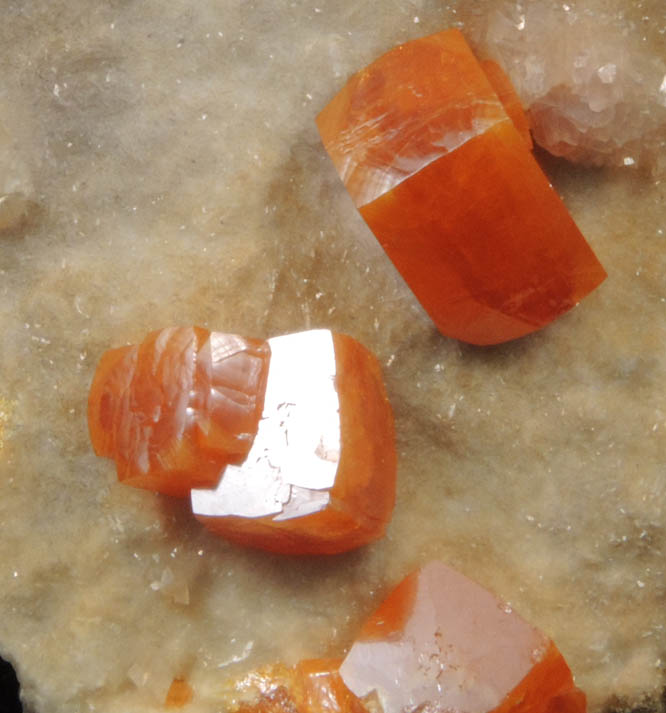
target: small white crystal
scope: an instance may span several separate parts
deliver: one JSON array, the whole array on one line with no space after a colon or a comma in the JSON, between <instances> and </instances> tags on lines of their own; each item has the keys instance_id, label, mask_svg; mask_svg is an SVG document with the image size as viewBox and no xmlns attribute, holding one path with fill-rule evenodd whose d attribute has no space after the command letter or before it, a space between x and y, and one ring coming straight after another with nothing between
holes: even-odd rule
<instances>
[{"instance_id":1,"label":"small white crystal","mask_svg":"<svg viewBox=\"0 0 666 713\"><path fill-rule=\"evenodd\" d=\"M149 673L142 667L138 663L134 663L127 671L127 675L134 685L138 688L145 686L149 678Z\"/></svg>"},{"instance_id":2,"label":"small white crystal","mask_svg":"<svg viewBox=\"0 0 666 713\"><path fill-rule=\"evenodd\" d=\"M600 67L597 72L602 82L606 84L612 83L614 81L617 74L617 69L616 65L612 63L608 63Z\"/></svg>"}]
</instances>

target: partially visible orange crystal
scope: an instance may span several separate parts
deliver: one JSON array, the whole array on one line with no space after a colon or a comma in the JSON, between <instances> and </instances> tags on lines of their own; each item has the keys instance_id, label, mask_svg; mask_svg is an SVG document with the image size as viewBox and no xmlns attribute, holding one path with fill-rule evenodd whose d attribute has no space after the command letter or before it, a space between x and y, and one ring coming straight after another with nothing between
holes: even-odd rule
<instances>
[{"instance_id":1,"label":"partially visible orange crystal","mask_svg":"<svg viewBox=\"0 0 666 713\"><path fill-rule=\"evenodd\" d=\"M344 660L330 659L305 660L294 666L278 664L254 671L229 686L232 713L412 713L416 711L468 713L586 713L586 695L575 686L571 672L553 641L514 612L511 607L474 582L440 562L431 562L404 579L366 622Z\"/></svg>"},{"instance_id":2,"label":"partially visible orange crystal","mask_svg":"<svg viewBox=\"0 0 666 713\"><path fill-rule=\"evenodd\" d=\"M363 218L443 334L476 344L494 344L512 339L541 328L571 308L604 279L606 274L530 152L530 141L521 107L508 81L495 64L480 65L458 30L449 30L396 47L354 76L316 118L323 143Z\"/></svg>"},{"instance_id":3,"label":"partially visible orange crystal","mask_svg":"<svg viewBox=\"0 0 666 713\"><path fill-rule=\"evenodd\" d=\"M362 702L345 686L338 672L340 659L314 659L302 661L293 667L277 664L250 674L236 686L236 693L245 699L231 708L233 713L368 713Z\"/></svg>"},{"instance_id":4,"label":"partially visible orange crystal","mask_svg":"<svg viewBox=\"0 0 666 713\"><path fill-rule=\"evenodd\" d=\"M569 668L554 643L485 589L440 562L431 562L404 580L384 602L366 624L340 667L341 678L357 697L376 695L384 713L402 713L416 710L476 713L586 713L586 697L575 685Z\"/></svg>"},{"instance_id":5,"label":"partially visible orange crystal","mask_svg":"<svg viewBox=\"0 0 666 713\"><path fill-rule=\"evenodd\" d=\"M88 406L88 421L92 443L96 454L115 458L119 480L127 484L181 497L189 495L191 488L217 484L222 468L245 457L252 444L261 412L270 352L266 342L207 330L199 327L164 328L149 334L141 344L110 350L104 354L98 366L90 391Z\"/></svg>"},{"instance_id":6,"label":"partially visible orange crystal","mask_svg":"<svg viewBox=\"0 0 666 713\"><path fill-rule=\"evenodd\" d=\"M179 708L184 706L192 700L194 693L192 688L186 680L182 678L175 678L169 688L165 701L165 707L170 708Z\"/></svg>"}]
</instances>

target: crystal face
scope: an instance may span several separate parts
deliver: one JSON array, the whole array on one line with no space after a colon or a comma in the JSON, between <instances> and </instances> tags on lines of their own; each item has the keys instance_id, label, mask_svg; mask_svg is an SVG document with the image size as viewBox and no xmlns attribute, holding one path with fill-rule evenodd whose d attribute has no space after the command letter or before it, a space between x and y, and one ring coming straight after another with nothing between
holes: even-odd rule
<instances>
[{"instance_id":1,"label":"crystal face","mask_svg":"<svg viewBox=\"0 0 666 713\"><path fill-rule=\"evenodd\" d=\"M227 467L216 489L210 490L193 490L191 494L192 507L194 514L214 517L234 515L250 518L272 515L277 520L285 520L325 508L329 501L329 490L334 484L340 457L339 399L335 387L336 368L332 334L327 329L269 339L271 356L262 414L253 446L242 464Z\"/></svg>"},{"instance_id":2,"label":"crystal face","mask_svg":"<svg viewBox=\"0 0 666 713\"><path fill-rule=\"evenodd\" d=\"M346 685L360 698L376 694L384 713L402 713L416 710L441 711L454 710L463 713L485 713L490 711L543 713L554 710L570 713L585 713L585 695L574 685L570 670L552 641L488 591L440 562L432 562L405 579L389 596L365 625L341 666L340 673Z\"/></svg>"},{"instance_id":3,"label":"crystal face","mask_svg":"<svg viewBox=\"0 0 666 713\"><path fill-rule=\"evenodd\" d=\"M495 344L524 335L543 327L575 305L604 279L606 274L528 149L524 117L507 79L492 65L486 65L487 75L457 30L450 30L396 47L353 77L316 118L325 147L363 218L442 333L475 344Z\"/></svg>"},{"instance_id":4,"label":"crystal face","mask_svg":"<svg viewBox=\"0 0 666 713\"><path fill-rule=\"evenodd\" d=\"M492 60L483 60L480 64L488 80L503 106L505 111L523 138L530 149L533 147L529 121L521 103L520 99L509 78L498 63Z\"/></svg>"},{"instance_id":5,"label":"crystal face","mask_svg":"<svg viewBox=\"0 0 666 713\"><path fill-rule=\"evenodd\" d=\"M244 458L251 446L261 412L270 351L266 342L193 327L177 327L153 332L140 344L107 351L100 360L91 388L88 406L88 421L92 443L96 454L115 458L119 480L131 485L178 496L187 496L192 486L215 485L225 464Z\"/></svg>"},{"instance_id":6,"label":"crystal face","mask_svg":"<svg viewBox=\"0 0 666 713\"><path fill-rule=\"evenodd\" d=\"M333 659L305 660L294 666L277 664L256 670L227 686L224 694L232 711L247 713L277 713L282 710L297 713L368 713L413 713L417 711L471 713L586 713L586 696L574 684L571 672L554 643L487 590L440 562L433 561L404 579L366 622L343 662Z\"/></svg>"},{"instance_id":7,"label":"crystal face","mask_svg":"<svg viewBox=\"0 0 666 713\"><path fill-rule=\"evenodd\" d=\"M190 496L193 512L210 530L242 544L293 554L336 553L357 547L381 536L391 518L395 497L396 460L392 414L383 383L380 366L374 356L354 339L322 329L278 337L265 342L194 328L169 328L150 334L142 344L111 350L101 358L91 388L88 413L91 437L96 454L115 458L120 481L171 495Z\"/></svg>"},{"instance_id":8,"label":"crystal face","mask_svg":"<svg viewBox=\"0 0 666 713\"><path fill-rule=\"evenodd\" d=\"M382 536L394 506L396 462L392 415L376 359L354 339L322 329L269 340L271 355L263 412L252 449L242 463L228 466L215 489L192 489L192 512L210 529L240 543L291 554L339 553Z\"/></svg>"}]
</instances>

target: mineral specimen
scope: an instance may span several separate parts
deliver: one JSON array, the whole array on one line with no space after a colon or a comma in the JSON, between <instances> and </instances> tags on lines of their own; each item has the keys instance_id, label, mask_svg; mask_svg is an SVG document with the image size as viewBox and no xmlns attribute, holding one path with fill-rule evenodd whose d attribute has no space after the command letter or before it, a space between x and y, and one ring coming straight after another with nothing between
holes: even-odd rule
<instances>
[{"instance_id":1,"label":"mineral specimen","mask_svg":"<svg viewBox=\"0 0 666 713\"><path fill-rule=\"evenodd\" d=\"M191 495L193 513L210 529L242 544L293 554L324 554L345 551L382 536L391 516L395 495L396 458L392 415L378 363L372 354L351 337L318 330L279 337L264 342L193 327L153 331L142 344L108 351L101 359L90 392L88 414L91 437L96 454L115 458L121 482L177 496Z\"/></svg>"},{"instance_id":2,"label":"mineral specimen","mask_svg":"<svg viewBox=\"0 0 666 713\"><path fill-rule=\"evenodd\" d=\"M536 142L550 152L573 161L594 165L639 166L660 175L666 174L666 64L663 53L663 37L656 40L661 52L651 53L643 31L628 20L625 9L615 14L602 7L576 7L575 3L529 3L501 2L487 12L475 14L466 25L469 35L481 52L497 59L509 75L529 113L532 130ZM656 24L659 18L642 18Z\"/></svg>"},{"instance_id":3,"label":"mineral specimen","mask_svg":"<svg viewBox=\"0 0 666 713\"><path fill-rule=\"evenodd\" d=\"M118 479L128 484L177 496L188 496L192 487L217 484L221 471L227 463L241 459L248 453L258 426L262 405L270 352L265 342L193 327L178 327L153 332L139 345L128 346L106 352L98 365L89 396L88 419L92 443L96 454L116 459Z\"/></svg>"},{"instance_id":4,"label":"mineral specimen","mask_svg":"<svg viewBox=\"0 0 666 713\"><path fill-rule=\"evenodd\" d=\"M533 157L524 138L525 126L515 126L506 111L518 117L502 78L494 80L508 105L506 110L483 69L457 30L450 30L396 47L353 77L316 119L322 140L358 210L442 333L475 344L494 344L515 338L541 328L572 307L603 280L606 274Z\"/></svg>"},{"instance_id":5,"label":"mineral specimen","mask_svg":"<svg viewBox=\"0 0 666 713\"><path fill-rule=\"evenodd\" d=\"M463 713L550 713L584 713L586 705L585 695L574 685L570 670L554 643L485 589L436 560L428 564L402 581L367 622L340 667L340 675L351 691L361 698L373 694L379 699L383 713L403 713L407 711L459 711Z\"/></svg>"},{"instance_id":6,"label":"mineral specimen","mask_svg":"<svg viewBox=\"0 0 666 713\"><path fill-rule=\"evenodd\" d=\"M230 686L229 698L237 702L229 707L240 713L322 713L363 713L370 710L391 713L454 711L463 713L586 713L586 697L574 684L570 670L554 643L485 589L436 560L404 579L368 620L344 660L306 660L292 667L278 664L255 671Z\"/></svg>"},{"instance_id":7,"label":"mineral specimen","mask_svg":"<svg viewBox=\"0 0 666 713\"><path fill-rule=\"evenodd\" d=\"M191 491L193 513L210 529L238 543L290 554L330 554L348 550L382 536L394 506L396 461L392 415L377 362L373 355L353 339L323 329L270 339L271 356L263 412L256 438L247 458L239 465L228 465L216 489Z\"/></svg>"}]
</instances>

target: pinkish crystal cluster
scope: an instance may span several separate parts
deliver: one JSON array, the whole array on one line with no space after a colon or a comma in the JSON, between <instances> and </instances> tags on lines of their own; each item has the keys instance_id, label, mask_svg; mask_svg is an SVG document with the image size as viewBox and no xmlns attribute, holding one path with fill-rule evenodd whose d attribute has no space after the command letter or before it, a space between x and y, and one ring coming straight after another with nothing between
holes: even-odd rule
<instances>
[{"instance_id":1,"label":"pinkish crystal cluster","mask_svg":"<svg viewBox=\"0 0 666 713\"><path fill-rule=\"evenodd\" d=\"M466 31L482 53L498 61L509 75L529 113L533 136L536 142L551 153L583 164L642 167L656 175L666 175L666 62L649 38L620 11L603 13L586 9L583 4L539 2L505 2L490 12L476 17L466 27ZM666 28L666 16L662 15L648 20Z\"/></svg>"}]
</instances>

